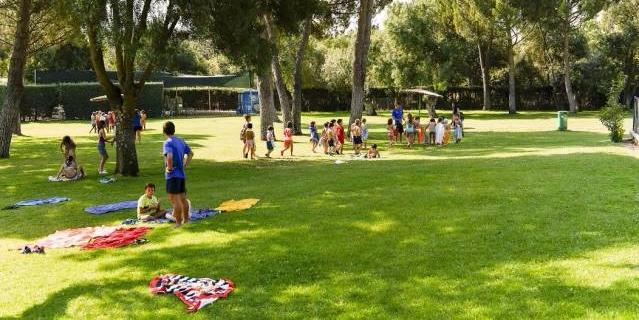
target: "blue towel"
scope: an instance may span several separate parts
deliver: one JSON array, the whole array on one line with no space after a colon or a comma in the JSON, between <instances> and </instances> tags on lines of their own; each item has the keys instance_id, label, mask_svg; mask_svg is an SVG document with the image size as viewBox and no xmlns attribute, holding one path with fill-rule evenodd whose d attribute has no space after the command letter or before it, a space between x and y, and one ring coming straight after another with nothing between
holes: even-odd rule
<instances>
[{"instance_id":1,"label":"blue towel","mask_svg":"<svg viewBox=\"0 0 639 320\"><path fill-rule=\"evenodd\" d=\"M20 201L12 205L6 207L3 209L13 209L24 206L33 206L49 204L55 204L68 201L70 200L70 198L62 197L50 197L52 198L40 199L35 199Z\"/></svg>"},{"instance_id":2,"label":"blue towel","mask_svg":"<svg viewBox=\"0 0 639 320\"><path fill-rule=\"evenodd\" d=\"M209 217L214 216L222 212L220 210L208 209L198 209L196 210L191 212L190 217L190 221L195 221L203 219Z\"/></svg>"},{"instance_id":3,"label":"blue towel","mask_svg":"<svg viewBox=\"0 0 639 320\"><path fill-rule=\"evenodd\" d=\"M133 200L134 201L126 201L114 203L95 206L93 207L85 208L85 212L96 215L99 215L111 212L127 209L137 209L137 201Z\"/></svg>"}]
</instances>

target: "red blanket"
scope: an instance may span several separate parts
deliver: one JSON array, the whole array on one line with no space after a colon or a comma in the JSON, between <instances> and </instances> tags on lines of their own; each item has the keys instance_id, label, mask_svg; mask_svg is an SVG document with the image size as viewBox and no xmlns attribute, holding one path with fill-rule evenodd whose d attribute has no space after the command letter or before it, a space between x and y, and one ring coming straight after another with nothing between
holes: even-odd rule
<instances>
[{"instance_id":1,"label":"red blanket","mask_svg":"<svg viewBox=\"0 0 639 320\"><path fill-rule=\"evenodd\" d=\"M120 247L128 245L134 242L150 230L152 228L146 227L140 227L138 228L132 228L124 229L126 228L119 229L107 236L101 237L96 237L92 239L89 243L83 246L84 249L112 248Z\"/></svg>"}]
</instances>

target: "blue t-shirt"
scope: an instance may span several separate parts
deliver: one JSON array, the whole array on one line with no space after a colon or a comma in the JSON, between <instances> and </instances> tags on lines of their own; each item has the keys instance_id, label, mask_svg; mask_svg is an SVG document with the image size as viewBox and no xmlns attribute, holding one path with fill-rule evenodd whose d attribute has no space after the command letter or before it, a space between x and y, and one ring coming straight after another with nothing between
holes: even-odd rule
<instances>
[{"instance_id":1,"label":"blue t-shirt","mask_svg":"<svg viewBox=\"0 0 639 320\"><path fill-rule=\"evenodd\" d=\"M403 109L398 108L394 108L392 111L392 118L396 121L401 121L403 117Z\"/></svg>"},{"instance_id":2,"label":"blue t-shirt","mask_svg":"<svg viewBox=\"0 0 639 320\"><path fill-rule=\"evenodd\" d=\"M136 112L133 117L133 126L136 127L141 127L141 118L140 114Z\"/></svg>"},{"instance_id":3,"label":"blue t-shirt","mask_svg":"<svg viewBox=\"0 0 639 320\"><path fill-rule=\"evenodd\" d=\"M173 136L168 138L164 143L163 148L163 154L165 157L165 168L167 165L166 160L166 156L170 153L172 154L173 164L173 170L169 172L165 172L165 176L166 180L173 178L185 178L184 165L183 163L184 159L184 155L190 153L191 151L190 147L181 139L175 136Z\"/></svg>"}]
</instances>

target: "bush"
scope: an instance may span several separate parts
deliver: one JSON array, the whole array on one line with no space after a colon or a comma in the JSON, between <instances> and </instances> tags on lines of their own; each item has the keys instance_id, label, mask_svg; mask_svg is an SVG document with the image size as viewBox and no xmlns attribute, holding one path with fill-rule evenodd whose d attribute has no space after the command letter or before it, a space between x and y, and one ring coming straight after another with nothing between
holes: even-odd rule
<instances>
[{"instance_id":1,"label":"bush","mask_svg":"<svg viewBox=\"0 0 639 320\"><path fill-rule=\"evenodd\" d=\"M617 143L622 141L624 132L623 125L625 109L619 102L619 93L623 87L623 79L621 79L616 81L611 88L609 93L607 105L601 109L599 117L601 122L609 131L611 141Z\"/></svg>"},{"instance_id":2,"label":"bush","mask_svg":"<svg viewBox=\"0 0 639 320\"><path fill-rule=\"evenodd\" d=\"M23 98L20 109L21 116L44 117L51 117L54 107L58 105L59 99L58 85L31 85L25 87Z\"/></svg>"}]
</instances>

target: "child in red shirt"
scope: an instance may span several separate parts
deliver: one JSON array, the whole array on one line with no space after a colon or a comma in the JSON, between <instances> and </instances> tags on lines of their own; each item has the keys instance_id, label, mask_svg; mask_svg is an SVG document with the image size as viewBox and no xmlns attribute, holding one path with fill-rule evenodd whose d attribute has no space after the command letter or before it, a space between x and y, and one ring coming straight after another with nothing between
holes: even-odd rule
<instances>
[{"instance_id":1,"label":"child in red shirt","mask_svg":"<svg viewBox=\"0 0 639 320\"><path fill-rule=\"evenodd\" d=\"M337 153L342 154L343 152L343 147L345 140L345 134L344 129L342 125L342 119L338 119L337 121L337 125L335 129L336 137L339 143L338 149Z\"/></svg>"},{"instance_id":2,"label":"child in red shirt","mask_svg":"<svg viewBox=\"0 0 639 320\"><path fill-rule=\"evenodd\" d=\"M283 133L284 137L284 148L281 152L281 156L283 156L284 152L290 148L290 155L293 156L293 122L289 121L286 128Z\"/></svg>"}]
</instances>

